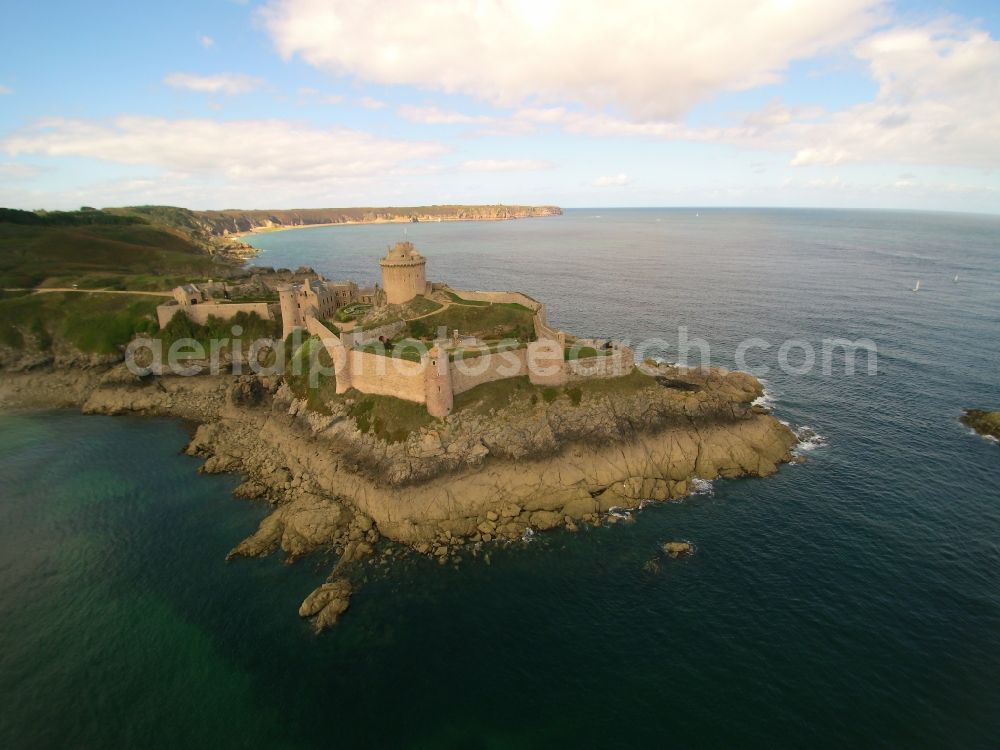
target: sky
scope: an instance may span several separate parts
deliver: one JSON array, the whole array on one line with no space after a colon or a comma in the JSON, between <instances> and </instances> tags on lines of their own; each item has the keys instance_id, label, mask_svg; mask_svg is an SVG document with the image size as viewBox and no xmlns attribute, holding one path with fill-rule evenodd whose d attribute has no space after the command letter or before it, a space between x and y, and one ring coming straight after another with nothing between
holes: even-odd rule
<instances>
[{"instance_id":1,"label":"sky","mask_svg":"<svg viewBox=\"0 0 1000 750\"><path fill-rule=\"evenodd\" d=\"M0 205L29 209L164 203L198 209L413 205L440 203L552 204L562 206L825 206L1000 213L1000 2L836 0L450 0L214 0L36 1L8 4L0 39Z\"/></svg>"}]
</instances>

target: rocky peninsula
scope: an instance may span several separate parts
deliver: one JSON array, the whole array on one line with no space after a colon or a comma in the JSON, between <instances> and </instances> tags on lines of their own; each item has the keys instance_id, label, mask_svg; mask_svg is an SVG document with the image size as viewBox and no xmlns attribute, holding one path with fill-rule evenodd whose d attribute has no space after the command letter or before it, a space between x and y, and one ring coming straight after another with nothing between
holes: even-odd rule
<instances>
[{"instance_id":1,"label":"rocky peninsula","mask_svg":"<svg viewBox=\"0 0 1000 750\"><path fill-rule=\"evenodd\" d=\"M617 524L645 503L682 499L708 479L770 475L791 458L797 435L756 403L764 390L751 375L717 369L685 369L648 360L640 365L626 342L580 337L549 324L545 303L517 291L458 290L426 276L427 258L408 242L396 243L379 262L382 284L371 287L327 280L311 269L248 269L212 249L226 232L247 230L237 216L204 225L199 211L153 206L121 210L0 214L1 270L9 284L0 295L0 408L75 407L92 414L178 417L194 424L187 452L204 460L201 472L241 474L236 496L270 503L272 511L253 534L234 545L229 557L266 555L281 549L290 561L317 551L337 555L329 580L303 601L299 613L323 630L345 612L364 565L402 555L426 555L444 565L545 531ZM499 219L559 212L546 207L520 212L517 207L429 207L433 209L354 210L276 217L281 223L439 218ZM693 553L692 543L677 540L662 547L667 559ZM26 235L49 254L21 252ZM149 351L149 367L134 352Z\"/></svg>"},{"instance_id":2,"label":"rocky peninsula","mask_svg":"<svg viewBox=\"0 0 1000 750\"><path fill-rule=\"evenodd\" d=\"M360 394L344 394L325 415L312 410L291 391L284 379L242 375L135 377L122 365L0 375L0 407L76 406L87 413L181 417L199 424L186 451L205 459L202 472L239 472L244 478L236 496L265 499L274 509L252 536L236 544L229 556L261 556L280 548L290 560L318 550L334 550L339 557L328 581L304 601L300 612L322 630L347 609L353 579L363 563L398 547L445 562L454 555L479 555L490 545L514 543L530 532L618 522L612 511L636 509L646 502L676 500L690 494L695 480L771 475L789 459L797 439L790 428L753 403L764 392L759 382L745 373L678 368L649 362L612 388L598 380L556 393L519 381L500 395L483 393L443 420L435 420L404 438L384 438L362 429L352 411Z\"/></svg>"}]
</instances>

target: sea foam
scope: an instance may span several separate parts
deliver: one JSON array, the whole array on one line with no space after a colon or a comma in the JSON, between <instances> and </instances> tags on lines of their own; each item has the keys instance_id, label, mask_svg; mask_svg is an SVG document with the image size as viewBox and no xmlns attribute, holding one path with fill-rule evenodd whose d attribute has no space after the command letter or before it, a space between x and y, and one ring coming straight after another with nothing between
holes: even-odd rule
<instances>
[{"instance_id":1,"label":"sea foam","mask_svg":"<svg viewBox=\"0 0 1000 750\"><path fill-rule=\"evenodd\" d=\"M793 455L801 455L829 445L828 440L809 426L802 426L794 431L798 442L793 451Z\"/></svg>"},{"instance_id":2,"label":"sea foam","mask_svg":"<svg viewBox=\"0 0 1000 750\"><path fill-rule=\"evenodd\" d=\"M713 481L699 478L695 478L689 481L689 496L703 495L714 496L714 486Z\"/></svg>"},{"instance_id":3,"label":"sea foam","mask_svg":"<svg viewBox=\"0 0 1000 750\"><path fill-rule=\"evenodd\" d=\"M764 388L763 394L756 399L750 404L753 406L759 406L770 410L776 402L776 396L770 384L763 379L758 379Z\"/></svg>"}]
</instances>

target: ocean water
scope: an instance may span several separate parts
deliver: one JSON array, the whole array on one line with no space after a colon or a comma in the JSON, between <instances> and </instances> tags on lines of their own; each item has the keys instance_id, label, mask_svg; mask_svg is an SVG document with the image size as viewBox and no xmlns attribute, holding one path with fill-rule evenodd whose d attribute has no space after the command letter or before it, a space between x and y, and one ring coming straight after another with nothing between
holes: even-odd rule
<instances>
[{"instance_id":1,"label":"ocean water","mask_svg":"<svg viewBox=\"0 0 1000 750\"><path fill-rule=\"evenodd\" d=\"M739 341L765 339L746 363L766 367L770 403L779 417L819 435L804 447L807 460L764 480L719 481L684 502L648 507L630 525L537 535L531 543L451 568L416 559L373 572L337 628L317 638L296 615L297 605L333 565L322 555L287 566L279 556L226 563L223 556L267 513L264 505L231 498L238 477L196 476L197 460L179 454L191 427L175 421L81 416L70 412L22 412L0 418L0 747L389 747L444 748L822 747L993 748L1000 746L1000 446L971 434L957 420L963 406L1000 408L1000 218L921 213L778 210L590 210L532 221L311 228L256 236L262 266L311 266L332 277L377 281L377 259L388 243L410 238L428 258L428 275L459 287L520 289L547 302L554 324L582 334L658 341L648 353L675 359L680 327L709 344L712 363L732 366ZM877 372L847 376L835 355L832 371L796 375L778 368L781 342L794 338L820 352L824 338L870 339L878 346ZM662 541L690 539L698 550L689 558L664 561L659 576L642 570Z\"/></svg>"}]
</instances>

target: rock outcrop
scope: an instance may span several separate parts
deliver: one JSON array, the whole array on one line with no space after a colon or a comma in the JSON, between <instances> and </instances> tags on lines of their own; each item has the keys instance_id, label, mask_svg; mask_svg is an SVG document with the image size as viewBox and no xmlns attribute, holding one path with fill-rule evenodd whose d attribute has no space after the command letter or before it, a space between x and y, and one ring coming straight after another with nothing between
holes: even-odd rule
<instances>
[{"instance_id":1,"label":"rock outcrop","mask_svg":"<svg viewBox=\"0 0 1000 750\"><path fill-rule=\"evenodd\" d=\"M314 627L317 631L321 631L335 624L340 615L348 609L352 588L350 581L344 578L340 578L335 580L325 583L312 592L302 603L299 610L299 615L304 618L311 618Z\"/></svg>"},{"instance_id":2,"label":"rock outcrop","mask_svg":"<svg viewBox=\"0 0 1000 750\"><path fill-rule=\"evenodd\" d=\"M662 552L672 558L676 558L692 554L694 549L693 545L689 542L683 541L675 541L673 542L667 542L661 545Z\"/></svg>"},{"instance_id":3,"label":"rock outcrop","mask_svg":"<svg viewBox=\"0 0 1000 750\"><path fill-rule=\"evenodd\" d=\"M965 409L963 415L960 419L962 423L971 428L981 435L1000 441L1000 411L989 411L973 409Z\"/></svg>"}]
</instances>

